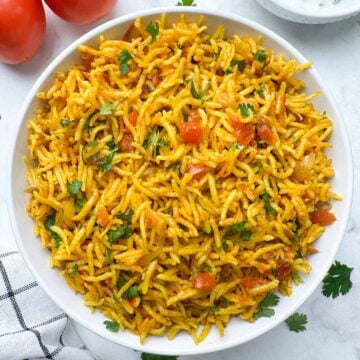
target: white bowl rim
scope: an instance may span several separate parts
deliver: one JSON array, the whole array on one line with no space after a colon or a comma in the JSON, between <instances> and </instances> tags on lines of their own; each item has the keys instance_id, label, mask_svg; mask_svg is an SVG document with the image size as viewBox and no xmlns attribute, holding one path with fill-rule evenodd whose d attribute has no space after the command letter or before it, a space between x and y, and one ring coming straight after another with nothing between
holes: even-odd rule
<instances>
[{"instance_id":1,"label":"white bowl rim","mask_svg":"<svg viewBox=\"0 0 360 360\"><path fill-rule=\"evenodd\" d=\"M344 19L360 12L360 1L356 5L355 1L351 6L338 8L333 10L326 10L324 9L320 12L310 11L312 10L299 9L292 5L285 3L281 0L266 0L285 10L294 15L299 15L314 19L322 20L323 19Z\"/></svg>"},{"instance_id":2,"label":"white bowl rim","mask_svg":"<svg viewBox=\"0 0 360 360\"><path fill-rule=\"evenodd\" d=\"M321 91L333 108L335 117L339 120L338 125L347 141L343 143L344 149L343 154L347 157L350 165L347 174L349 190L349 198L343 214L343 220L339 226L339 238L332 248L332 252L317 274L319 281L315 281L307 286L299 298L281 314L275 316L260 329L256 334L244 336L240 339L231 339L224 344L220 342L213 344L207 344L206 348L202 346L185 349L180 352L169 347L164 349L154 346L136 344L130 344L121 337L105 329L101 329L92 322L87 322L78 315L75 310L64 305L63 301L48 286L39 273L35 269L30 258L25 251L15 218L15 210L12 194L12 184L11 177L17 139L29 106L45 80L52 74L57 67L77 46L86 42L105 31L122 23L133 20L137 17L160 15L164 13L181 14L197 14L207 16L221 17L242 24L262 33L275 42L283 46L290 53L303 62L308 61L299 51L279 35L262 25L256 22L235 14L223 11L206 9L198 7L159 7L135 12L113 19L91 30L73 42L58 55L44 70L31 89L18 115L18 120L14 129L13 140L11 144L8 158L6 196L11 227L17 244L28 268L39 285L55 304L74 320L94 333L112 342L140 351L165 355L198 355L228 349L246 342L264 334L285 320L290 314L294 312L310 297L326 274L334 259L345 233L351 208L353 189L353 165L351 149L345 124L334 100L330 92L325 86L316 70L312 68L308 70L318 83Z\"/></svg>"}]
</instances>

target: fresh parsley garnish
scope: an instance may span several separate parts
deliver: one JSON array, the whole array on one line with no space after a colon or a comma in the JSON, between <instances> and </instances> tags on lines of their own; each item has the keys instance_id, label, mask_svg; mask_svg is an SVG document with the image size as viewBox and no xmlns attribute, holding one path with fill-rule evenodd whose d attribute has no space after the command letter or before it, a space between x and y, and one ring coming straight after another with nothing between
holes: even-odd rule
<instances>
[{"instance_id":1,"label":"fresh parsley garnish","mask_svg":"<svg viewBox=\"0 0 360 360\"><path fill-rule=\"evenodd\" d=\"M270 202L270 198L269 194L266 191L261 195L261 199L264 201L267 214L268 213L276 216L277 215L277 211L273 208Z\"/></svg>"},{"instance_id":2,"label":"fresh parsley garnish","mask_svg":"<svg viewBox=\"0 0 360 360\"><path fill-rule=\"evenodd\" d=\"M119 324L115 321L106 320L106 321L102 322L106 325L106 329L112 332L118 332L119 330Z\"/></svg>"},{"instance_id":3,"label":"fresh parsley garnish","mask_svg":"<svg viewBox=\"0 0 360 360\"><path fill-rule=\"evenodd\" d=\"M112 167L112 162L114 157L116 153L120 152L121 150L116 144L113 140L106 142L106 144L107 146L110 151L106 158L102 159L101 163L100 161L99 168L103 171L110 171Z\"/></svg>"},{"instance_id":4,"label":"fresh parsley garnish","mask_svg":"<svg viewBox=\"0 0 360 360\"><path fill-rule=\"evenodd\" d=\"M83 125L83 129L86 130L88 129L89 131L90 127L90 122L92 118L95 114L96 113L93 113L89 115L86 119Z\"/></svg>"},{"instance_id":5,"label":"fresh parsley garnish","mask_svg":"<svg viewBox=\"0 0 360 360\"><path fill-rule=\"evenodd\" d=\"M55 219L56 215L54 214L50 214L46 219L44 222L44 225L46 229L47 229L50 236L54 239L55 243L55 247L57 248L60 246L60 242L62 241L61 237L55 232L51 230L51 227L55 225Z\"/></svg>"},{"instance_id":6,"label":"fresh parsley garnish","mask_svg":"<svg viewBox=\"0 0 360 360\"><path fill-rule=\"evenodd\" d=\"M276 312L271 308L277 305L279 301L279 297L276 294L272 293L268 293L264 299L260 302L259 307L257 311L254 315L254 319L256 320L262 317L269 317L273 316Z\"/></svg>"},{"instance_id":7,"label":"fresh parsley garnish","mask_svg":"<svg viewBox=\"0 0 360 360\"><path fill-rule=\"evenodd\" d=\"M121 74L123 75L127 74L129 70L129 66L128 62L134 58L126 49L125 49L121 51L118 58L119 62L119 69Z\"/></svg>"},{"instance_id":8,"label":"fresh parsley garnish","mask_svg":"<svg viewBox=\"0 0 360 360\"><path fill-rule=\"evenodd\" d=\"M213 307L210 307L210 311L213 313L215 313L219 311L219 307L215 306L211 306Z\"/></svg>"},{"instance_id":9,"label":"fresh parsley garnish","mask_svg":"<svg viewBox=\"0 0 360 360\"><path fill-rule=\"evenodd\" d=\"M116 215L117 218L120 219L121 219L129 223L131 223L134 212L132 208L128 208L125 213L121 213Z\"/></svg>"},{"instance_id":10,"label":"fresh parsley garnish","mask_svg":"<svg viewBox=\"0 0 360 360\"><path fill-rule=\"evenodd\" d=\"M175 5L178 6L196 6L195 1L196 0L180 0L182 1L177 1L179 2Z\"/></svg>"},{"instance_id":11,"label":"fresh parsley garnish","mask_svg":"<svg viewBox=\"0 0 360 360\"><path fill-rule=\"evenodd\" d=\"M265 62L267 58L267 57L264 50L261 49L257 51L254 55L254 59L261 62Z\"/></svg>"},{"instance_id":12,"label":"fresh parsley garnish","mask_svg":"<svg viewBox=\"0 0 360 360\"><path fill-rule=\"evenodd\" d=\"M159 127L155 126L151 131L148 136L148 138L144 141L143 146L146 149L150 149L153 157L159 155L159 153L160 147L169 145L169 141L168 141L164 139L159 139L160 131Z\"/></svg>"},{"instance_id":13,"label":"fresh parsley garnish","mask_svg":"<svg viewBox=\"0 0 360 360\"><path fill-rule=\"evenodd\" d=\"M235 59L231 61L230 65L225 71L226 74L229 74L233 72L233 68L237 66L239 70L239 71L243 72L245 68L245 61L243 60L235 60Z\"/></svg>"},{"instance_id":14,"label":"fresh parsley garnish","mask_svg":"<svg viewBox=\"0 0 360 360\"><path fill-rule=\"evenodd\" d=\"M75 277L78 272L78 265L76 264L74 264L71 269L71 271L69 275L69 276L73 278L74 277Z\"/></svg>"},{"instance_id":15,"label":"fresh parsley garnish","mask_svg":"<svg viewBox=\"0 0 360 360\"><path fill-rule=\"evenodd\" d=\"M151 20L150 22L147 26L145 30L151 35L151 43L153 43L156 39L159 33L159 22L157 21L153 24Z\"/></svg>"},{"instance_id":16,"label":"fresh parsley garnish","mask_svg":"<svg viewBox=\"0 0 360 360\"><path fill-rule=\"evenodd\" d=\"M101 106L100 110L100 114L103 115L111 115L113 111L114 109L115 111L115 105L111 103L105 103Z\"/></svg>"},{"instance_id":17,"label":"fresh parsley garnish","mask_svg":"<svg viewBox=\"0 0 360 360\"><path fill-rule=\"evenodd\" d=\"M123 299L126 300L137 297L141 294L139 294L138 286L136 285L132 285L131 287L126 290L122 296Z\"/></svg>"},{"instance_id":18,"label":"fresh parsley garnish","mask_svg":"<svg viewBox=\"0 0 360 360\"><path fill-rule=\"evenodd\" d=\"M81 199L77 199L75 203L75 212L78 213L82 210L83 206L86 204L87 200L83 198Z\"/></svg>"},{"instance_id":19,"label":"fresh parsley garnish","mask_svg":"<svg viewBox=\"0 0 360 360\"><path fill-rule=\"evenodd\" d=\"M82 181L77 180L73 180L72 182L68 184L68 190L71 196L75 198L76 198L77 194L80 190L82 186Z\"/></svg>"},{"instance_id":20,"label":"fresh parsley garnish","mask_svg":"<svg viewBox=\"0 0 360 360\"><path fill-rule=\"evenodd\" d=\"M199 93L198 92L196 89L195 85L193 80L192 79L190 80L191 86L191 93L194 98L200 100L202 100L203 97L207 91L209 87L209 84L207 84L203 90Z\"/></svg>"},{"instance_id":21,"label":"fresh parsley garnish","mask_svg":"<svg viewBox=\"0 0 360 360\"><path fill-rule=\"evenodd\" d=\"M109 251L106 247L105 254L105 256L106 264L109 265L112 263L112 259Z\"/></svg>"},{"instance_id":22,"label":"fresh parsley garnish","mask_svg":"<svg viewBox=\"0 0 360 360\"><path fill-rule=\"evenodd\" d=\"M232 225L226 233L225 236L231 236L237 234L239 234L242 240L247 241L251 239L252 234L251 230L250 230L245 227L246 221L242 221L242 222Z\"/></svg>"},{"instance_id":23,"label":"fresh parsley garnish","mask_svg":"<svg viewBox=\"0 0 360 360\"><path fill-rule=\"evenodd\" d=\"M242 103L240 104L239 105L239 109L243 117L247 117L250 116L251 112L255 113L254 107L250 104L246 103Z\"/></svg>"},{"instance_id":24,"label":"fresh parsley garnish","mask_svg":"<svg viewBox=\"0 0 360 360\"><path fill-rule=\"evenodd\" d=\"M142 353L141 356L141 360L177 360L178 358L178 356L169 356L153 354L146 353Z\"/></svg>"},{"instance_id":25,"label":"fresh parsley garnish","mask_svg":"<svg viewBox=\"0 0 360 360\"><path fill-rule=\"evenodd\" d=\"M299 332L305 331L306 329L307 319L307 315L305 314L299 313L297 312L292 315L285 321L288 326L290 331Z\"/></svg>"},{"instance_id":26,"label":"fresh parsley garnish","mask_svg":"<svg viewBox=\"0 0 360 360\"><path fill-rule=\"evenodd\" d=\"M112 244L118 240L121 239L126 239L130 237L132 233L132 229L130 226L120 225L119 225L117 229L113 230L110 230L108 233L108 238L110 243Z\"/></svg>"},{"instance_id":27,"label":"fresh parsley garnish","mask_svg":"<svg viewBox=\"0 0 360 360\"><path fill-rule=\"evenodd\" d=\"M71 122L71 121L66 119L62 119L61 118L60 123L63 127L68 126Z\"/></svg>"},{"instance_id":28,"label":"fresh parsley garnish","mask_svg":"<svg viewBox=\"0 0 360 360\"><path fill-rule=\"evenodd\" d=\"M353 269L344 264L342 264L338 261L336 261L331 267L328 272L323 281L322 293L327 297L337 298L340 294L345 295L351 289L353 284L350 278Z\"/></svg>"}]
</instances>

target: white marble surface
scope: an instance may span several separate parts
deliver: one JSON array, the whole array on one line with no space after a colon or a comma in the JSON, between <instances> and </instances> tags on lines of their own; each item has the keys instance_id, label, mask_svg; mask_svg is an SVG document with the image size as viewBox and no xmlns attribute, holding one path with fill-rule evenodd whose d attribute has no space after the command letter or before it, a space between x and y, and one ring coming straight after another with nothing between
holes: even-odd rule
<instances>
[{"instance_id":1,"label":"white marble surface","mask_svg":"<svg viewBox=\"0 0 360 360\"><path fill-rule=\"evenodd\" d=\"M360 81L360 15L344 22L325 25L306 25L294 24L273 16L262 8L253 0L196 0L198 6L224 10L239 14L261 23L279 34L291 43L308 58L313 60L314 64L338 103L349 131L354 156L355 178L354 202L347 232L338 254L337 259L355 268L352 275L354 287L348 295L333 300L324 297L319 287L299 310L308 315L309 323L305 332L297 334L289 331L283 323L268 333L252 341L233 349L214 354L198 357L183 357L186 360L202 358L212 360L232 360L239 359L250 360L271 359L282 360L297 359L304 360L321 359L334 360L340 359L351 360L360 359L360 290L358 286L360 282L359 258L360 252L360 229L359 224L360 208L360 119L359 85ZM5 241L14 246L7 215L5 199L5 168L7 162L8 144L22 102L35 80L48 63L66 46L93 26L77 27L67 24L49 13L46 40L40 51L31 62L17 66L0 65L0 146L0 225L1 241ZM108 18L151 7L173 5L178 0L136 0L128 1L120 0L115 10ZM130 360L130 355L121 354L95 337L83 332L84 339L91 343L91 348L105 360L118 359Z\"/></svg>"}]
</instances>

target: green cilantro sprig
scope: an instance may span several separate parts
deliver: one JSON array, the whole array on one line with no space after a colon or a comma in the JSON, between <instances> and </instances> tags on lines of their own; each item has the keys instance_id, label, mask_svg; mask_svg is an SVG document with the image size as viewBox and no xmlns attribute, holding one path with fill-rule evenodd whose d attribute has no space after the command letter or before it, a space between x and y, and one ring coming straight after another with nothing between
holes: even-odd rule
<instances>
[{"instance_id":1,"label":"green cilantro sprig","mask_svg":"<svg viewBox=\"0 0 360 360\"><path fill-rule=\"evenodd\" d=\"M75 277L78 272L78 264L74 264L71 269L71 271L69 275L69 276L73 278L74 277Z\"/></svg>"},{"instance_id":2,"label":"green cilantro sprig","mask_svg":"<svg viewBox=\"0 0 360 360\"><path fill-rule=\"evenodd\" d=\"M243 117L247 117L250 116L251 112L254 113L255 111L253 105L246 103L242 103L240 104L239 105L239 109Z\"/></svg>"},{"instance_id":3,"label":"green cilantro sprig","mask_svg":"<svg viewBox=\"0 0 360 360\"><path fill-rule=\"evenodd\" d=\"M73 180L72 182L68 184L68 190L71 196L75 198L77 198L76 197L82 186L82 181L77 180Z\"/></svg>"},{"instance_id":4,"label":"green cilantro sprig","mask_svg":"<svg viewBox=\"0 0 360 360\"><path fill-rule=\"evenodd\" d=\"M128 73L129 71L129 61L133 60L134 56L129 53L128 50L125 49L121 51L118 57L119 63L119 69L121 74L124 75Z\"/></svg>"},{"instance_id":5,"label":"green cilantro sprig","mask_svg":"<svg viewBox=\"0 0 360 360\"><path fill-rule=\"evenodd\" d=\"M254 315L254 319L256 320L262 317L272 317L275 313L275 311L271 308L276 306L279 303L280 297L273 293L268 293L264 299L260 302L258 310Z\"/></svg>"},{"instance_id":6,"label":"green cilantro sprig","mask_svg":"<svg viewBox=\"0 0 360 360\"><path fill-rule=\"evenodd\" d=\"M351 289L353 284L350 278L353 269L344 264L342 264L338 261L336 261L331 267L328 272L323 281L322 293L327 297L337 298L340 294L345 295Z\"/></svg>"},{"instance_id":7,"label":"green cilantro sprig","mask_svg":"<svg viewBox=\"0 0 360 360\"><path fill-rule=\"evenodd\" d=\"M55 247L57 248L60 246L60 242L62 241L61 237L55 232L51 230L51 227L55 225L55 219L56 215L54 214L50 214L46 219L44 222L44 225L46 229L47 229L50 236L54 239L55 243Z\"/></svg>"},{"instance_id":8,"label":"green cilantro sprig","mask_svg":"<svg viewBox=\"0 0 360 360\"><path fill-rule=\"evenodd\" d=\"M226 237L231 236L237 234L239 234L242 240L247 241L251 239L252 234L251 230L250 230L245 227L246 223L246 221L242 221L242 222L232 225L229 229L225 234Z\"/></svg>"},{"instance_id":9,"label":"green cilantro sprig","mask_svg":"<svg viewBox=\"0 0 360 360\"><path fill-rule=\"evenodd\" d=\"M121 219L129 223L131 223L134 212L132 208L128 208L125 213L120 213L116 215L116 218Z\"/></svg>"},{"instance_id":10,"label":"green cilantro sprig","mask_svg":"<svg viewBox=\"0 0 360 360\"><path fill-rule=\"evenodd\" d=\"M195 1L196 0L180 0L182 1L177 1L179 2L175 5L178 6L196 6Z\"/></svg>"},{"instance_id":11,"label":"green cilantro sprig","mask_svg":"<svg viewBox=\"0 0 360 360\"><path fill-rule=\"evenodd\" d=\"M267 57L264 50L261 49L257 51L254 55L254 59L260 62L265 62L267 58Z\"/></svg>"},{"instance_id":12,"label":"green cilantro sprig","mask_svg":"<svg viewBox=\"0 0 360 360\"><path fill-rule=\"evenodd\" d=\"M269 194L265 191L261 196L261 198L264 202L265 204L265 208L267 213L276 216L278 214L277 212L272 206L270 202L270 198Z\"/></svg>"},{"instance_id":13,"label":"green cilantro sprig","mask_svg":"<svg viewBox=\"0 0 360 360\"><path fill-rule=\"evenodd\" d=\"M305 314L300 313L296 312L288 318L285 322L288 326L290 331L292 331L297 332L295 333L301 332L306 330L307 319L307 315Z\"/></svg>"},{"instance_id":14,"label":"green cilantro sprig","mask_svg":"<svg viewBox=\"0 0 360 360\"><path fill-rule=\"evenodd\" d=\"M110 152L99 164L99 168L103 171L110 171L112 167L112 162L115 155L115 154L120 152L121 150L116 144L113 140L106 142L106 144Z\"/></svg>"},{"instance_id":15,"label":"green cilantro sprig","mask_svg":"<svg viewBox=\"0 0 360 360\"><path fill-rule=\"evenodd\" d=\"M192 78L189 82L191 83L191 93L194 98L199 100L203 100L203 97L207 91L209 87L209 84L206 84L205 88L199 93L196 88L194 82Z\"/></svg>"},{"instance_id":16,"label":"green cilantro sprig","mask_svg":"<svg viewBox=\"0 0 360 360\"><path fill-rule=\"evenodd\" d=\"M131 236L132 232L132 228L130 226L124 225L120 225L114 230L110 230L108 233L108 238L110 243L112 244L116 242L117 240L122 239L127 239Z\"/></svg>"},{"instance_id":17,"label":"green cilantro sprig","mask_svg":"<svg viewBox=\"0 0 360 360\"><path fill-rule=\"evenodd\" d=\"M153 157L154 156L160 155L159 154L160 147L167 146L169 145L169 141L164 139L160 139L159 137L160 135L160 131L159 127L155 126L151 131L148 136L146 140L144 141L143 146L146 149L150 149Z\"/></svg>"},{"instance_id":18,"label":"green cilantro sprig","mask_svg":"<svg viewBox=\"0 0 360 360\"><path fill-rule=\"evenodd\" d=\"M151 43L153 43L156 39L159 33L159 22L157 21L153 24L151 20L150 22L147 26L145 30L150 34L151 38Z\"/></svg>"},{"instance_id":19,"label":"green cilantro sprig","mask_svg":"<svg viewBox=\"0 0 360 360\"><path fill-rule=\"evenodd\" d=\"M106 320L106 321L102 322L106 325L106 329L112 332L118 332L120 327L119 328L119 324L115 321Z\"/></svg>"}]
</instances>

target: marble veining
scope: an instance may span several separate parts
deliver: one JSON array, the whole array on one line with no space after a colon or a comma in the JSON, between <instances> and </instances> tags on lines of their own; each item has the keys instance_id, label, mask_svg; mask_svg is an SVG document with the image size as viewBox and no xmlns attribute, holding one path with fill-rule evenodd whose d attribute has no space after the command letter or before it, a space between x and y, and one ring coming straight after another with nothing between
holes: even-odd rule
<instances>
[{"instance_id":1,"label":"marble veining","mask_svg":"<svg viewBox=\"0 0 360 360\"><path fill-rule=\"evenodd\" d=\"M294 24L270 14L253 0L196 0L198 6L232 12L259 22L284 37L313 62L338 104L348 130L354 157L354 201L346 234L336 258L354 268L352 276L354 286L348 295L332 300L323 296L319 287L298 311L307 313L309 322L305 332L297 334L289 331L284 323L260 337L236 348L206 356L185 357L181 359L236 360L234 359L255 360L269 359L284 360L298 359L303 360L335 360L339 359L352 360L360 360L360 290L358 285L360 281L359 255L360 251L360 229L358 223L360 216L360 168L360 122L359 97L360 69L359 65L360 53L360 16L338 23L323 25L306 25ZM8 220L5 198L5 169L10 138L17 120L17 114L22 101L41 72L56 55L75 39L94 26L77 27L67 24L48 11L47 38L40 51L31 62L14 67L0 64L0 170L0 223L1 241L8 243L9 247L15 246ZM119 4L108 19L134 11L161 6L173 6L178 0L132 0L131 2L119 0ZM98 339L91 338L92 346L102 358L108 360L121 358L119 353L112 352ZM84 340L91 339L83 333ZM134 359L139 358L138 354L133 353ZM124 359L132 359L124 355Z\"/></svg>"}]
</instances>

